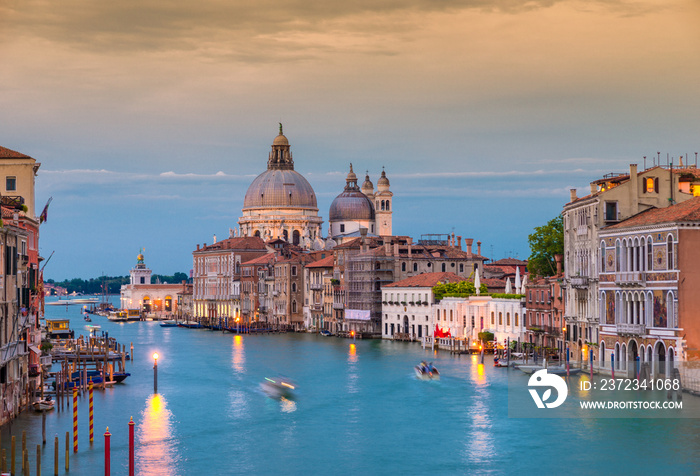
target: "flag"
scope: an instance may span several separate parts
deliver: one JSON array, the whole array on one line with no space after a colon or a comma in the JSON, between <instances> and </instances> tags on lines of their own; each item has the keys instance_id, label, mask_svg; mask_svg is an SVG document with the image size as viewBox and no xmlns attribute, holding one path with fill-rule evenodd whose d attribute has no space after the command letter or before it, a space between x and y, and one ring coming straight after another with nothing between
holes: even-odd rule
<instances>
[{"instance_id":1,"label":"flag","mask_svg":"<svg viewBox=\"0 0 700 476\"><path fill-rule=\"evenodd\" d=\"M40 224L47 221L47 215L49 204L51 203L52 199L52 197L50 197L42 211L40 215Z\"/></svg>"}]
</instances>

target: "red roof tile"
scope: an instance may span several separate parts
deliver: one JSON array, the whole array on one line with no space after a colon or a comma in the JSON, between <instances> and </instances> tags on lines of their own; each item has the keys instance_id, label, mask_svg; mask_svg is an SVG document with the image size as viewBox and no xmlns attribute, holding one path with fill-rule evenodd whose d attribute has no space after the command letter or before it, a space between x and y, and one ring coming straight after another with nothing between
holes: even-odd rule
<instances>
[{"instance_id":1,"label":"red roof tile","mask_svg":"<svg viewBox=\"0 0 700 476\"><path fill-rule=\"evenodd\" d=\"M317 261L315 261L306 265L307 268L320 268L333 267L334 263L334 257L335 256L331 255L327 257Z\"/></svg>"},{"instance_id":2,"label":"red roof tile","mask_svg":"<svg viewBox=\"0 0 700 476\"><path fill-rule=\"evenodd\" d=\"M228 249L233 250L266 250L265 243L258 237L235 237L219 241L217 243L200 248L198 251L207 251L224 250Z\"/></svg>"},{"instance_id":3,"label":"red roof tile","mask_svg":"<svg viewBox=\"0 0 700 476\"><path fill-rule=\"evenodd\" d=\"M31 157L16 151L0 146L0 158L31 158Z\"/></svg>"},{"instance_id":4,"label":"red roof tile","mask_svg":"<svg viewBox=\"0 0 700 476\"><path fill-rule=\"evenodd\" d=\"M604 230L625 228L629 227L679 222L700 221L700 197L694 197L684 202L664 208L656 208L645 211L616 224L604 228Z\"/></svg>"},{"instance_id":5,"label":"red roof tile","mask_svg":"<svg viewBox=\"0 0 700 476\"><path fill-rule=\"evenodd\" d=\"M274 261L275 257L275 253L271 252L245 262L241 263L241 266L251 265L264 264L268 264L273 261Z\"/></svg>"}]
</instances>

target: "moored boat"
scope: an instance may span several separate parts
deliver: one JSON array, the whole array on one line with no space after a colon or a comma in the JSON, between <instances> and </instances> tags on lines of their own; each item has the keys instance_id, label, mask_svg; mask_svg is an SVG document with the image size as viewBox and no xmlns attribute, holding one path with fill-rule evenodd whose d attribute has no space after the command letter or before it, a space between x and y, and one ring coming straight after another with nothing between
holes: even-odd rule
<instances>
[{"instance_id":1,"label":"moored boat","mask_svg":"<svg viewBox=\"0 0 700 476\"><path fill-rule=\"evenodd\" d=\"M160 326L163 327L177 327L178 325L178 323L176 321L172 320L168 320L160 323Z\"/></svg>"},{"instance_id":2,"label":"moored boat","mask_svg":"<svg viewBox=\"0 0 700 476\"><path fill-rule=\"evenodd\" d=\"M36 401L32 403L33 408L37 411L46 411L53 410L54 408L54 401L49 397L44 398L46 399Z\"/></svg>"}]
</instances>

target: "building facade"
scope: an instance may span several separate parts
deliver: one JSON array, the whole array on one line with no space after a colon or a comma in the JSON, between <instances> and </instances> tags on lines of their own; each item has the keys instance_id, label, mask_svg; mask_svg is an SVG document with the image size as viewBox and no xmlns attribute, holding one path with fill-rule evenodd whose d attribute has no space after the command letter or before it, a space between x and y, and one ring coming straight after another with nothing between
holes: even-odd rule
<instances>
[{"instance_id":1,"label":"building facade","mask_svg":"<svg viewBox=\"0 0 700 476\"><path fill-rule=\"evenodd\" d=\"M600 231L599 237L600 263L599 310L601 317L601 340L596 354L609 370L613 361L617 372L633 375L646 364L651 376L668 376L677 361L700 361L700 321L697 310L700 306L700 272L696 270L700 257L700 196L663 209L651 209Z\"/></svg>"}]
</instances>

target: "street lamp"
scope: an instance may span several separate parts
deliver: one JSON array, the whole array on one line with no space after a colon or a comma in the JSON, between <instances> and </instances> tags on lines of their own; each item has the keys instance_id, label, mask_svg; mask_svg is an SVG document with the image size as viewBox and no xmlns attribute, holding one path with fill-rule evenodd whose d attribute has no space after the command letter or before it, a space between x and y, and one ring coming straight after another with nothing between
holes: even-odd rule
<instances>
[{"instance_id":1,"label":"street lamp","mask_svg":"<svg viewBox=\"0 0 700 476\"><path fill-rule=\"evenodd\" d=\"M159 357L158 353L154 353L153 355L154 363L154 394L158 394L157 387L157 367L158 357Z\"/></svg>"}]
</instances>

